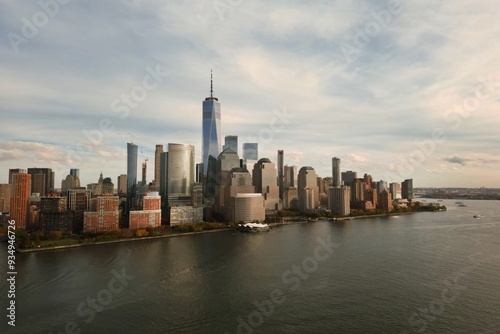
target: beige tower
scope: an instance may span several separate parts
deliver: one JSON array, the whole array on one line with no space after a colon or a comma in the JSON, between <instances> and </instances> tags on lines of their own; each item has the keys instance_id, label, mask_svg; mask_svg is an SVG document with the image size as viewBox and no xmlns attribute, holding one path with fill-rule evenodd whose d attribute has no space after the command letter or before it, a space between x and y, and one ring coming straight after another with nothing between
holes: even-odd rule
<instances>
[{"instance_id":1,"label":"beige tower","mask_svg":"<svg viewBox=\"0 0 500 334\"><path fill-rule=\"evenodd\" d=\"M253 184L255 187L255 192L260 193L264 196L266 210L282 210L282 203L279 197L279 190L278 183L277 172L275 164L271 162L268 158L262 158L254 165L253 170L252 176L253 180Z\"/></svg>"}]
</instances>

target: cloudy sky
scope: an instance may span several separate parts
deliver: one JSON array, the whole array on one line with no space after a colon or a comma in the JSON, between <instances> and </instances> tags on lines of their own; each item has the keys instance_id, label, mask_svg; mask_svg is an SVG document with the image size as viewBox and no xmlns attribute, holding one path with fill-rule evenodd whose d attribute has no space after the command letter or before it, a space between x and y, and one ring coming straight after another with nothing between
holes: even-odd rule
<instances>
[{"instance_id":1,"label":"cloudy sky","mask_svg":"<svg viewBox=\"0 0 500 334\"><path fill-rule=\"evenodd\" d=\"M149 158L148 181L152 180L155 144L186 143L195 145L197 162L201 160L201 102L209 93L211 68L214 74L214 93L222 104L222 135L239 135L239 143L259 142L259 156L276 161L277 149L285 150L285 164L299 166L310 165L322 176L331 176L331 158L335 156L342 159L342 169L371 174L376 180L399 181L412 177L416 186L500 187L500 57L498 5L494 0L462 1L427 0L415 1L355 0L351 1L315 0L310 1L278 0L91 1L44 0L38 1L1 1L0 6L0 107L2 130L0 134L0 183L7 182L9 168L50 167L56 171L56 188L72 168L80 168L82 183L96 182L100 172L114 179L126 171L126 142L133 141L143 152L139 159Z\"/></svg>"}]
</instances>

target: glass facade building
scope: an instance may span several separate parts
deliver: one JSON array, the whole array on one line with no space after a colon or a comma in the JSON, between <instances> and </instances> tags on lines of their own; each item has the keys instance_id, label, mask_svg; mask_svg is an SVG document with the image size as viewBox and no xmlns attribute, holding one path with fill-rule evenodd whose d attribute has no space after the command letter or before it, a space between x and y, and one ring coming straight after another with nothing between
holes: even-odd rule
<instances>
[{"instance_id":1,"label":"glass facade building","mask_svg":"<svg viewBox=\"0 0 500 334\"><path fill-rule=\"evenodd\" d=\"M231 149L237 153L238 153L238 136L233 135L229 135L225 137L225 144L223 148L223 150L230 148Z\"/></svg>"},{"instance_id":2,"label":"glass facade building","mask_svg":"<svg viewBox=\"0 0 500 334\"><path fill-rule=\"evenodd\" d=\"M128 198L133 198L136 196L137 186L137 164L138 146L132 143L127 143L127 194Z\"/></svg>"},{"instance_id":3,"label":"glass facade building","mask_svg":"<svg viewBox=\"0 0 500 334\"><path fill-rule=\"evenodd\" d=\"M332 160L332 168L333 186L336 187L340 187L342 184L340 161L340 159L336 157L333 157Z\"/></svg>"},{"instance_id":4,"label":"glass facade building","mask_svg":"<svg viewBox=\"0 0 500 334\"><path fill-rule=\"evenodd\" d=\"M202 137L202 160L204 167L204 173L206 174L208 166L208 159L210 155L216 158L219 156L221 148L221 106L216 97L213 97L213 86L211 80L211 92L210 97L207 97L203 102Z\"/></svg>"},{"instance_id":5,"label":"glass facade building","mask_svg":"<svg viewBox=\"0 0 500 334\"><path fill-rule=\"evenodd\" d=\"M168 144L167 179L167 189L169 206L182 205L190 205L195 175L195 166L194 157L195 151L193 145L179 144L172 144Z\"/></svg>"},{"instance_id":6,"label":"glass facade building","mask_svg":"<svg viewBox=\"0 0 500 334\"><path fill-rule=\"evenodd\" d=\"M243 146L243 158L245 161L248 160L258 160L258 143L244 143Z\"/></svg>"}]
</instances>

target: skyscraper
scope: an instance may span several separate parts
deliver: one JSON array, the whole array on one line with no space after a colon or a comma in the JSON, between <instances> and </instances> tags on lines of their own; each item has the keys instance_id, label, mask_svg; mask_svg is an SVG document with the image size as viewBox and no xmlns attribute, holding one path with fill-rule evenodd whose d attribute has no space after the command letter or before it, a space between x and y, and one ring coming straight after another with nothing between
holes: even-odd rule
<instances>
[{"instance_id":1,"label":"skyscraper","mask_svg":"<svg viewBox=\"0 0 500 334\"><path fill-rule=\"evenodd\" d=\"M394 183L390 183L389 186L390 192L393 200L396 199L400 199L401 197L401 186L399 183L393 182Z\"/></svg>"},{"instance_id":2,"label":"skyscraper","mask_svg":"<svg viewBox=\"0 0 500 334\"><path fill-rule=\"evenodd\" d=\"M222 212L222 208L228 203L225 203L225 189L229 186L231 182L231 178L230 174L233 169L240 167L240 161L239 157L235 151L229 148L228 148L221 152L221 153L218 157L216 165L216 178L215 180L217 189L215 195L215 203L214 210L217 212Z\"/></svg>"},{"instance_id":3,"label":"skyscraper","mask_svg":"<svg viewBox=\"0 0 500 334\"><path fill-rule=\"evenodd\" d=\"M332 213L332 214L342 216L346 216L350 214L350 210L351 188L349 187L344 186L340 187L330 187L328 194L328 206Z\"/></svg>"},{"instance_id":4,"label":"skyscraper","mask_svg":"<svg viewBox=\"0 0 500 334\"><path fill-rule=\"evenodd\" d=\"M317 208L319 205L319 195L317 181L317 175L315 171L312 167L308 166L304 166L299 170L298 179L298 189L299 209L304 211L305 210Z\"/></svg>"},{"instance_id":5,"label":"skyscraper","mask_svg":"<svg viewBox=\"0 0 500 334\"><path fill-rule=\"evenodd\" d=\"M137 164L138 146L132 143L127 143L127 202L128 204L127 209L129 210L133 200L136 196L137 186Z\"/></svg>"},{"instance_id":6,"label":"skyscraper","mask_svg":"<svg viewBox=\"0 0 500 334\"><path fill-rule=\"evenodd\" d=\"M147 160L142 163L142 176L141 183L142 185L146 185L147 181Z\"/></svg>"},{"instance_id":7,"label":"skyscraper","mask_svg":"<svg viewBox=\"0 0 500 334\"><path fill-rule=\"evenodd\" d=\"M283 207L289 210L291 202L294 198L298 198L298 191L296 187L295 179L296 171L296 166L290 166L286 165L284 168L284 182L283 203Z\"/></svg>"},{"instance_id":8,"label":"skyscraper","mask_svg":"<svg viewBox=\"0 0 500 334\"><path fill-rule=\"evenodd\" d=\"M8 183L11 184L12 184L12 176L15 174L25 174L27 173L27 169L17 168L13 169L9 169L9 178Z\"/></svg>"},{"instance_id":9,"label":"skyscraper","mask_svg":"<svg viewBox=\"0 0 500 334\"><path fill-rule=\"evenodd\" d=\"M255 193L261 193L264 197L264 201L266 210L282 210L282 203L279 197L279 188L277 182L276 172L276 168L275 164L271 162L268 158L261 158L253 167L253 171L252 176L253 180L253 184L255 187Z\"/></svg>"},{"instance_id":10,"label":"skyscraper","mask_svg":"<svg viewBox=\"0 0 500 334\"><path fill-rule=\"evenodd\" d=\"M75 168L71 168L70 170L70 174L71 176L79 178L79 169Z\"/></svg>"},{"instance_id":11,"label":"skyscraper","mask_svg":"<svg viewBox=\"0 0 500 334\"><path fill-rule=\"evenodd\" d=\"M251 160L258 160L258 143L243 143L243 159L244 161Z\"/></svg>"},{"instance_id":12,"label":"skyscraper","mask_svg":"<svg viewBox=\"0 0 500 334\"><path fill-rule=\"evenodd\" d=\"M351 186L351 185L357 177L357 172L351 171L345 171L347 172L342 172L341 175L342 182L347 186Z\"/></svg>"},{"instance_id":13,"label":"skyscraper","mask_svg":"<svg viewBox=\"0 0 500 334\"><path fill-rule=\"evenodd\" d=\"M12 220L15 220L16 224L16 228L28 228L28 217L29 197L31 193L31 184L32 174L12 174L12 188L10 208L10 216Z\"/></svg>"},{"instance_id":14,"label":"skyscraper","mask_svg":"<svg viewBox=\"0 0 500 334\"><path fill-rule=\"evenodd\" d=\"M217 158L220 153L221 145L221 107L217 97L213 97L213 85L212 74L211 77L211 84L210 97L208 97L203 101L202 136L202 161L204 165L204 172L206 175L208 164L209 155Z\"/></svg>"},{"instance_id":15,"label":"skyscraper","mask_svg":"<svg viewBox=\"0 0 500 334\"><path fill-rule=\"evenodd\" d=\"M340 187L342 184L341 174L340 163L340 159L335 157L333 157L332 160L332 168L333 186L336 187Z\"/></svg>"},{"instance_id":16,"label":"skyscraper","mask_svg":"<svg viewBox=\"0 0 500 334\"><path fill-rule=\"evenodd\" d=\"M278 176L279 196L282 201L283 200L284 186L284 151L282 150L278 150L277 162L278 166Z\"/></svg>"},{"instance_id":17,"label":"skyscraper","mask_svg":"<svg viewBox=\"0 0 500 334\"><path fill-rule=\"evenodd\" d=\"M238 155L238 136L233 135L229 135L225 137L225 145L223 146L223 150L229 148L236 152Z\"/></svg>"},{"instance_id":18,"label":"skyscraper","mask_svg":"<svg viewBox=\"0 0 500 334\"><path fill-rule=\"evenodd\" d=\"M163 211L165 215L167 214L168 206L168 192L167 188L168 166L168 152L164 152L160 153L160 181L159 194L161 198L161 206Z\"/></svg>"},{"instance_id":19,"label":"skyscraper","mask_svg":"<svg viewBox=\"0 0 500 334\"><path fill-rule=\"evenodd\" d=\"M161 154L163 151L163 145L156 145L155 152L155 161L154 178L155 190L159 192L160 186L160 179L161 171L160 167L161 163Z\"/></svg>"},{"instance_id":20,"label":"skyscraper","mask_svg":"<svg viewBox=\"0 0 500 334\"><path fill-rule=\"evenodd\" d=\"M251 194L255 193L255 188L253 185L252 177L246 168L233 168L230 173L230 181L229 186L224 188L225 194L224 205L224 209L223 211L225 218L231 221L239 222L239 220L235 220L234 214L234 210L235 200L233 197L238 194ZM260 207L256 210L262 210L265 217L265 211L262 194L260 200Z\"/></svg>"},{"instance_id":21,"label":"skyscraper","mask_svg":"<svg viewBox=\"0 0 500 334\"><path fill-rule=\"evenodd\" d=\"M284 185L285 189L291 187L295 187L295 183L296 167L294 166L290 166L286 165L285 167L284 165Z\"/></svg>"},{"instance_id":22,"label":"skyscraper","mask_svg":"<svg viewBox=\"0 0 500 334\"><path fill-rule=\"evenodd\" d=\"M127 176L126 174L122 174L118 176L117 181L117 190L118 194L123 193L121 194L126 194L127 192Z\"/></svg>"},{"instance_id":23,"label":"skyscraper","mask_svg":"<svg viewBox=\"0 0 500 334\"><path fill-rule=\"evenodd\" d=\"M194 153L194 145L176 144L169 143L168 146L167 171L167 186L168 206L184 205L191 205L192 188L193 188L195 173Z\"/></svg>"},{"instance_id":24,"label":"skyscraper","mask_svg":"<svg viewBox=\"0 0 500 334\"><path fill-rule=\"evenodd\" d=\"M54 190L54 173L51 168L28 168L28 174L32 174L31 181L31 193L40 193L40 196L44 196Z\"/></svg>"},{"instance_id":25,"label":"skyscraper","mask_svg":"<svg viewBox=\"0 0 500 334\"><path fill-rule=\"evenodd\" d=\"M401 186L402 198L410 200L413 199L413 180L411 179L407 179L403 181Z\"/></svg>"}]
</instances>

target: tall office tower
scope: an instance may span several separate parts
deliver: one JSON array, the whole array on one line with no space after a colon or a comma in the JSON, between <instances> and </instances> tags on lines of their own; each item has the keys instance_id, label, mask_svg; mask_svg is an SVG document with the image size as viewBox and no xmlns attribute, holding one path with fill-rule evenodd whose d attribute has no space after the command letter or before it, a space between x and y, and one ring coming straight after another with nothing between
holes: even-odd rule
<instances>
[{"instance_id":1,"label":"tall office tower","mask_svg":"<svg viewBox=\"0 0 500 334\"><path fill-rule=\"evenodd\" d=\"M51 168L28 168L28 174L32 175L31 180L31 193L40 193L40 196L44 196L48 194L54 190L54 173Z\"/></svg>"},{"instance_id":2,"label":"tall office tower","mask_svg":"<svg viewBox=\"0 0 500 334\"><path fill-rule=\"evenodd\" d=\"M253 184L255 187L255 193L261 193L264 197L264 201L266 210L282 210L282 203L279 197L279 188L277 182L276 172L276 168L275 164L271 162L268 158L261 158L253 167L252 180L253 178Z\"/></svg>"},{"instance_id":3,"label":"tall office tower","mask_svg":"<svg viewBox=\"0 0 500 334\"><path fill-rule=\"evenodd\" d=\"M372 179L372 176L367 174L364 174L364 178L363 176L364 181L371 190Z\"/></svg>"},{"instance_id":4,"label":"tall office tower","mask_svg":"<svg viewBox=\"0 0 500 334\"><path fill-rule=\"evenodd\" d=\"M319 206L319 192L317 182L317 175L315 171L312 167L308 166L304 166L299 170L298 179L298 187L299 210L303 211L316 208Z\"/></svg>"},{"instance_id":5,"label":"tall office tower","mask_svg":"<svg viewBox=\"0 0 500 334\"><path fill-rule=\"evenodd\" d=\"M79 178L79 169L75 168L71 168L70 170L70 174L68 174L74 177Z\"/></svg>"},{"instance_id":6,"label":"tall office tower","mask_svg":"<svg viewBox=\"0 0 500 334\"><path fill-rule=\"evenodd\" d=\"M224 187L224 205L221 212L223 213L225 218L230 221L236 221L234 218L234 199L233 197L237 194L255 193L255 188L253 185L252 177L246 168L242 167L234 167L230 172L229 178L229 182L228 186ZM264 208L264 205L262 201L262 208ZM263 199L262 194L261 197Z\"/></svg>"},{"instance_id":7,"label":"tall office tower","mask_svg":"<svg viewBox=\"0 0 500 334\"><path fill-rule=\"evenodd\" d=\"M238 155L238 136L234 135L229 135L225 137L225 143L223 147L223 150L229 148L236 152Z\"/></svg>"},{"instance_id":8,"label":"tall office tower","mask_svg":"<svg viewBox=\"0 0 500 334\"><path fill-rule=\"evenodd\" d=\"M285 167L284 165L284 188L286 189L290 187L295 187L295 177L297 172L296 171L296 167L294 166L290 166L286 165Z\"/></svg>"},{"instance_id":9,"label":"tall office tower","mask_svg":"<svg viewBox=\"0 0 500 334\"><path fill-rule=\"evenodd\" d=\"M336 187L340 187L342 184L341 174L340 163L340 159L335 157L333 157L332 160L332 168L333 186Z\"/></svg>"},{"instance_id":10,"label":"tall office tower","mask_svg":"<svg viewBox=\"0 0 500 334\"><path fill-rule=\"evenodd\" d=\"M217 160L214 156L209 156L207 170L204 180L204 202L206 206L210 208L215 203L215 199L218 191L218 186L217 181L218 183L217 166ZM209 217L212 214L208 214Z\"/></svg>"},{"instance_id":11,"label":"tall office tower","mask_svg":"<svg viewBox=\"0 0 500 334\"><path fill-rule=\"evenodd\" d=\"M234 168L239 168L240 166L240 160L238 155L237 152L229 148L223 151L217 158L217 172L227 172L227 176L229 176L229 172ZM229 183L227 182L227 180L219 180L225 184Z\"/></svg>"},{"instance_id":12,"label":"tall office tower","mask_svg":"<svg viewBox=\"0 0 500 334\"><path fill-rule=\"evenodd\" d=\"M195 172L196 173L195 182L199 183L203 183L205 178L204 176L204 172L203 163L197 163L195 166L196 169Z\"/></svg>"},{"instance_id":13,"label":"tall office tower","mask_svg":"<svg viewBox=\"0 0 500 334\"><path fill-rule=\"evenodd\" d=\"M0 184L0 213L3 212L9 212L10 210L10 201L12 189L12 185L7 183L8 184Z\"/></svg>"},{"instance_id":14,"label":"tall office tower","mask_svg":"<svg viewBox=\"0 0 500 334\"><path fill-rule=\"evenodd\" d=\"M203 207L203 184L201 183L196 182L193 184L192 199L192 205L194 208Z\"/></svg>"},{"instance_id":15,"label":"tall office tower","mask_svg":"<svg viewBox=\"0 0 500 334\"><path fill-rule=\"evenodd\" d=\"M195 153L193 145L178 144L168 143L167 176L167 186L168 206L180 206L178 205L190 206L192 202L192 190L194 182L194 155Z\"/></svg>"},{"instance_id":16,"label":"tall office tower","mask_svg":"<svg viewBox=\"0 0 500 334\"><path fill-rule=\"evenodd\" d=\"M247 168L248 170L253 172L253 167L256 162L257 162L258 158L258 143L243 143L242 148L243 146L243 166Z\"/></svg>"},{"instance_id":17,"label":"tall office tower","mask_svg":"<svg viewBox=\"0 0 500 334\"><path fill-rule=\"evenodd\" d=\"M137 188L137 164L138 146L132 143L127 143L127 212L129 211L136 196Z\"/></svg>"},{"instance_id":18,"label":"tall office tower","mask_svg":"<svg viewBox=\"0 0 500 334\"><path fill-rule=\"evenodd\" d=\"M68 190L67 195L67 201L68 209L71 214L73 233L79 233L83 230L84 212L90 210L90 206L92 193L90 189L72 189Z\"/></svg>"},{"instance_id":19,"label":"tall office tower","mask_svg":"<svg viewBox=\"0 0 500 334\"><path fill-rule=\"evenodd\" d=\"M221 145L221 106L217 98L213 96L213 86L212 73L211 75L211 82L210 97L208 97L203 101L202 136L202 161L204 165L204 173L207 173L209 155L217 158L220 153Z\"/></svg>"},{"instance_id":20,"label":"tall office tower","mask_svg":"<svg viewBox=\"0 0 500 334\"><path fill-rule=\"evenodd\" d=\"M215 199L215 205L213 209L217 212L222 213L222 209L225 205L225 188L229 186L230 182L230 173L233 168L240 168L240 161L239 157L235 151L229 148L227 148L219 155L217 159L216 176L216 185L217 187Z\"/></svg>"},{"instance_id":21,"label":"tall office tower","mask_svg":"<svg viewBox=\"0 0 500 334\"><path fill-rule=\"evenodd\" d=\"M387 181L379 180L381 181L378 181L376 185L377 193L380 194L383 190L387 190L388 188Z\"/></svg>"},{"instance_id":22,"label":"tall office tower","mask_svg":"<svg viewBox=\"0 0 500 334\"><path fill-rule=\"evenodd\" d=\"M147 161L144 161L142 164L142 178L141 183L142 185L146 185L147 181L146 179L147 169Z\"/></svg>"},{"instance_id":23,"label":"tall office tower","mask_svg":"<svg viewBox=\"0 0 500 334\"><path fill-rule=\"evenodd\" d=\"M297 172L295 166L290 166L286 165L284 168L284 182L283 209L291 209L291 201L294 199L298 199L298 191L296 185L295 179Z\"/></svg>"},{"instance_id":24,"label":"tall office tower","mask_svg":"<svg viewBox=\"0 0 500 334\"><path fill-rule=\"evenodd\" d=\"M164 215L166 216L168 208L168 191L167 187L168 169L168 152L164 152L160 153L160 185L159 192L161 199L161 205L163 212Z\"/></svg>"},{"instance_id":25,"label":"tall office tower","mask_svg":"<svg viewBox=\"0 0 500 334\"><path fill-rule=\"evenodd\" d=\"M341 173L341 178L345 186L351 186L351 184L357 177L357 173L353 171L347 171Z\"/></svg>"},{"instance_id":26,"label":"tall office tower","mask_svg":"<svg viewBox=\"0 0 500 334\"><path fill-rule=\"evenodd\" d=\"M365 198L367 190L368 189L366 184L363 179L361 179L355 178L353 182L351 182L351 200L352 202L356 202L365 201Z\"/></svg>"},{"instance_id":27,"label":"tall office tower","mask_svg":"<svg viewBox=\"0 0 500 334\"><path fill-rule=\"evenodd\" d=\"M61 193L66 194L67 192L67 190L75 188L80 186L78 178L72 175L68 174L65 179L64 178L61 182Z\"/></svg>"},{"instance_id":28,"label":"tall office tower","mask_svg":"<svg viewBox=\"0 0 500 334\"><path fill-rule=\"evenodd\" d=\"M402 194L402 198L410 200L413 199L413 180L411 179L407 179L402 182L401 190Z\"/></svg>"},{"instance_id":29,"label":"tall office tower","mask_svg":"<svg viewBox=\"0 0 500 334\"><path fill-rule=\"evenodd\" d=\"M15 169L9 169L9 176L8 183L11 184L12 184L12 176L15 174L25 174L27 173L27 169L17 168Z\"/></svg>"},{"instance_id":30,"label":"tall office tower","mask_svg":"<svg viewBox=\"0 0 500 334\"><path fill-rule=\"evenodd\" d=\"M393 200L394 199L400 199L401 197L401 185L398 183L394 182L389 184L389 189Z\"/></svg>"},{"instance_id":31,"label":"tall office tower","mask_svg":"<svg viewBox=\"0 0 500 334\"><path fill-rule=\"evenodd\" d=\"M155 152L155 163L154 176L154 180L155 190L159 192L160 187L160 183L161 171L160 166L161 168L161 153L163 153L163 145L156 145Z\"/></svg>"},{"instance_id":32,"label":"tall office tower","mask_svg":"<svg viewBox=\"0 0 500 334\"><path fill-rule=\"evenodd\" d=\"M318 176L317 179L318 191L320 195L322 194L326 194L325 186L323 180L323 178Z\"/></svg>"},{"instance_id":33,"label":"tall office tower","mask_svg":"<svg viewBox=\"0 0 500 334\"><path fill-rule=\"evenodd\" d=\"M331 210L332 214L342 216L346 216L350 214L350 208L351 188L347 186L348 187L344 186L340 187L330 187L328 196L329 209Z\"/></svg>"},{"instance_id":34,"label":"tall office tower","mask_svg":"<svg viewBox=\"0 0 500 334\"><path fill-rule=\"evenodd\" d=\"M117 190L118 194L122 193L123 194L127 194L127 176L126 174L122 174L118 176L117 181Z\"/></svg>"},{"instance_id":35,"label":"tall office tower","mask_svg":"<svg viewBox=\"0 0 500 334\"><path fill-rule=\"evenodd\" d=\"M290 186L292 187L287 187L284 192L283 207L285 209L290 209L292 208L291 203L293 199L298 200L298 191L296 187L294 186Z\"/></svg>"},{"instance_id":36,"label":"tall office tower","mask_svg":"<svg viewBox=\"0 0 500 334\"><path fill-rule=\"evenodd\" d=\"M243 143L243 159L244 161L251 160L258 160L258 143Z\"/></svg>"},{"instance_id":37,"label":"tall office tower","mask_svg":"<svg viewBox=\"0 0 500 334\"><path fill-rule=\"evenodd\" d=\"M31 184L32 174L12 174L12 187L10 209L10 216L12 220L15 220L16 224L16 228L21 228L28 229L29 227L27 223L28 219L29 205L29 198L31 194Z\"/></svg>"},{"instance_id":38,"label":"tall office tower","mask_svg":"<svg viewBox=\"0 0 500 334\"><path fill-rule=\"evenodd\" d=\"M279 193L279 197L282 201L283 200L284 188L285 190L284 183L284 151L282 150L278 150L277 162L278 166L278 179Z\"/></svg>"},{"instance_id":39,"label":"tall office tower","mask_svg":"<svg viewBox=\"0 0 500 334\"><path fill-rule=\"evenodd\" d=\"M326 196L327 195L329 186L330 187L331 185L332 187L333 179L332 177L324 177L322 180L324 188L324 192Z\"/></svg>"}]
</instances>

